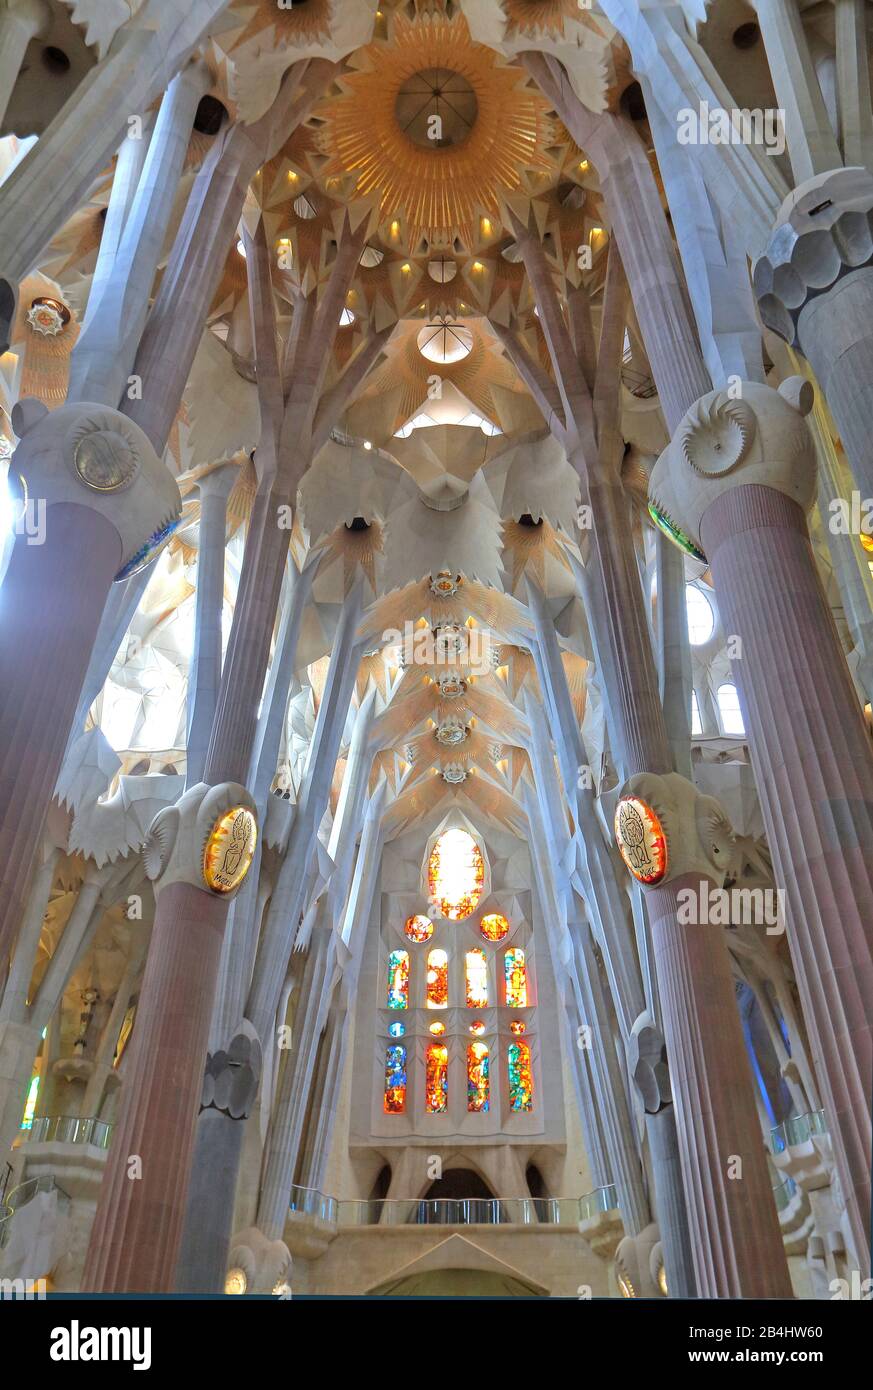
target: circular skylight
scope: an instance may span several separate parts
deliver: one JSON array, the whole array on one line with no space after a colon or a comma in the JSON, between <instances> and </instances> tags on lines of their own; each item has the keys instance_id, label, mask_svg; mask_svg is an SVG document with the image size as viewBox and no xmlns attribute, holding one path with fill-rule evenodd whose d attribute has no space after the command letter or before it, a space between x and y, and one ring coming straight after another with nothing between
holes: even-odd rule
<instances>
[{"instance_id":1,"label":"circular skylight","mask_svg":"<svg viewBox=\"0 0 873 1390\"><path fill-rule=\"evenodd\" d=\"M467 328L458 324L441 321L427 324L419 333L417 340L419 351L427 360L444 365L462 360L471 352L473 345L473 333Z\"/></svg>"}]
</instances>

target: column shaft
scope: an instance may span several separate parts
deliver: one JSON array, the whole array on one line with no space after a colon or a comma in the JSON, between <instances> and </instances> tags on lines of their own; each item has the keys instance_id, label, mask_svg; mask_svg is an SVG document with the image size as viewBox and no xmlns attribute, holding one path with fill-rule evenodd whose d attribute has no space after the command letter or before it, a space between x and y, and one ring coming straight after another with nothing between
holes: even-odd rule
<instances>
[{"instance_id":1,"label":"column shaft","mask_svg":"<svg viewBox=\"0 0 873 1390\"><path fill-rule=\"evenodd\" d=\"M873 931L868 910L873 892L873 749L815 562L802 509L780 492L753 484L727 491L705 512L701 530L727 629L741 637L743 658L734 665L777 882L785 889L789 905L789 943L859 1260L869 1259L871 1100L873 1085Z\"/></svg>"}]
</instances>

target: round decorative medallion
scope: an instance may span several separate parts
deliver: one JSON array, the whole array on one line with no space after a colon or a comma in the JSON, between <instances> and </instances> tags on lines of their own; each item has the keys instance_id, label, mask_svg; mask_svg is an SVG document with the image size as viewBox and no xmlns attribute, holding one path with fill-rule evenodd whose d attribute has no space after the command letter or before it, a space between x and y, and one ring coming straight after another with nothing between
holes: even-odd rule
<instances>
[{"instance_id":1,"label":"round decorative medallion","mask_svg":"<svg viewBox=\"0 0 873 1390\"><path fill-rule=\"evenodd\" d=\"M52 337L58 336L70 320L70 312L63 303L55 299L43 297L35 299L26 315L26 320L29 326L37 333L43 336Z\"/></svg>"},{"instance_id":2,"label":"round decorative medallion","mask_svg":"<svg viewBox=\"0 0 873 1390\"><path fill-rule=\"evenodd\" d=\"M408 939L416 943L424 943L433 935L434 925L430 918L421 914L417 914L408 918L404 926L404 931Z\"/></svg>"},{"instance_id":3,"label":"round decorative medallion","mask_svg":"<svg viewBox=\"0 0 873 1390\"><path fill-rule=\"evenodd\" d=\"M115 576L114 582L121 582L138 573L152 562L168 542L170 538L180 525L182 520L181 516L171 520L152 534Z\"/></svg>"},{"instance_id":4,"label":"round decorative medallion","mask_svg":"<svg viewBox=\"0 0 873 1390\"><path fill-rule=\"evenodd\" d=\"M512 1020L510 1023L510 1031L517 1036L523 1035L526 1031L526 1023L521 1020Z\"/></svg>"},{"instance_id":5,"label":"round decorative medallion","mask_svg":"<svg viewBox=\"0 0 873 1390\"><path fill-rule=\"evenodd\" d=\"M75 446L74 462L77 473L82 482L94 490L102 492L113 492L130 485L139 471L139 458L128 442L121 434L111 430L97 430L82 437Z\"/></svg>"},{"instance_id":6,"label":"round decorative medallion","mask_svg":"<svg viewBox=\"0 0 873 1390\"><path fill-rule=\"evenodd\" d=\"M433 1022L429 1027L429 1032L434 1036L443 1036L446 1031L446 1027L444 1023L440 1022Z\"/></svg>"},{"instance_id":7,"label":"round decorative medallion","mask_svg":"<svg viewBox=\"0 0 873 1390\"><path fill-rule=\"evenodd\" d=\"M469 1032L475 1036L479 1036L485 1032L485 1023L481 1020L474 1020L469 1026Z\"/></svg>"},{"instance_id":8,"label":"round decorative medallion","mask_svg":"<svg viewBox=\"0 0 873 1390\"><path fill-rule=\"evenodd\" d=\"M654 809L637 797L625 796L620 799L616 809L614 827L617 844L625 864L633 876L641 883L651 885L658 883L663 879L667 868L667 842L661 823Z\"/></svg>"},{"instance_id":9,"label":"round decorative medallion","mask_svg":"<svg viewBox=\"0 0 873 1390\"><path fill-rule=\"evenodd\" d=\"M706 557L685 532L664 512L651 502L648 506L649 515L657 527L679 548L696 559L706 563Z\"/></svg>"},{"instance_id":10,"label":"round decorative medallion","mask_svg":"<svg viewBox=\"0 0 873 1390\"><path fill-rule=\"evenodd\" d=\"M453 762L446 765L443 769L443 777L446 782L450 784L461 784L467 777L467 771L462 764Z\"/></svg>"},{"instance_id":11,"label":"round decorative medallion","mask_svg":"<svg viewBox=\"0 0 873 1390\"><path fill-rule=\"evenodd\" d=\"M440 698L447 699L457 698L465 694L467 690L467 681L453 674L444 674L439 677L437 682L439 689Z\"/></svg>"},{"instance_id":12,"label":"round decorative medallion","mask_svg":"<svg viewBox=\"0 0 873 1390\"><path fill-rule=\"evenodd\" d=\"M455 746L467 740L468 730L462 720L451 718L440 723L434 731L437 741L444 746Z\"/></svg>"},{"instance_id":13,"label":"round decorative medallion","mask_svg":"<svg viewBox=\"0 0 873 1390\"><path fill-rule=\"evenodd\" d=\"M254 856L257 839L257 827L254 815L248 807L237 806L230 809L217 819L206 841L203 858L203 876L208 887L213 891L220 894L230 893L240 885L248 872Z\"/></svg>"},{"instance_id":14,"label":"round decorative medallion","mask_svg":"<svg viewBox=\"0 0 873 1390\"><path fill-rule=\"evenodd\" d=\"M435 596L445 598L452 597L457 593L460 586L460 576L454 576L448 571L440 571L430 582L430 591Z\"/></svg>"}]
</instances>

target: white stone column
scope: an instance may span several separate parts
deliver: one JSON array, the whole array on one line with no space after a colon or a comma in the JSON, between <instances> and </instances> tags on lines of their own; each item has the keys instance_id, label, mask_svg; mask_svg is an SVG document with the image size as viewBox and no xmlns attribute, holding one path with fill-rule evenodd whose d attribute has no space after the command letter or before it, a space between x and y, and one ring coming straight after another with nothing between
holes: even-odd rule
<instances>
[{"instance_id":1,"label":"white stone column","mask_svg":"<svg viewBox=\"0 0 873 1390\"><path fill-rule=\"evenodd\" d=\"M199 101L212 82L206 64L193 61L172 81L162 101L138 185L127 216L112 269L95 293L92 286L85 326L71 357L68 400L97 401L112 406L118 405L128 381L146 319L157 266L164 243Z\"/></svg>"},{"instance_id":2,"label":"white stone column","mask_svg":"<svg viewBox=\"0 0 873 1390\"><path fill-rule=\"evenodd\" d=\"M0 124L4 117L30 41L45 31L51 18L49 5L43 0L12 0L0 7Z\"/></svg>"},{"instance_id":3,"label":"white stone column","mask_svg":"<svg viewBox=\"0 0 873 1390\"><path fill-rule=\"evenodd\" d=\"M361 609L361 591L359 583L346 598L336 632L326 683L317 717L296 814L287 850L267 913L245 1013L263 1039L272 1025L311 870L314 840L326 806L359 661L360 645L356 631Z\"/></svg>"},{"instance_id":4,"label":"white stone column","mask_svg":"<svg viewBox=\"0 0 873 1390\"><path fill-rule=\"evenodd\" d=\"M830 121L803 27L798 0L756 0L756 11L779 107L784 111L788 151L796 184L842 165L842 157Z\"/></svg>"},{"instance_id":5,"label":"white stone column","mask_svg":"<svg viewBox=\"0 0 873 1390\"><path fill-rule=\"evenodd\" d=\"M187 698L187 747L186 786L192 786L201 781L218 698L222 661L222 619L224 594L227 500L238 476L237 467L227 464L210 471L198 480L200 507L194 645L189 670Z\"/></svg>"}]
</instances>

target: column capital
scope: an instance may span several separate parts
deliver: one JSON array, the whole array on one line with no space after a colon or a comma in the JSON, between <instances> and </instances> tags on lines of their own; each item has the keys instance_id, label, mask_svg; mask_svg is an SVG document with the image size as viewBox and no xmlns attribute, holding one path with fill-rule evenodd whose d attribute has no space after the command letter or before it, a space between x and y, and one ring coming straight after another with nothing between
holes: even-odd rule
<instances>
[{"instance_id":1,"label":"column capital","mask_svg":"<svg viewBox=\"0 0 873 1390\"><path fill-rule=\"evenodd\" d=\"M777 390L757 382L738 382L735 387L711 392L700 398L686 413L668 445L657 460L649 482L649 511L656 523L688 553L705 560L701 531L703 519L709 508L725 494L744 486L758 486L780 492L808 512L816 499L817 463L813 438L803 420L813 406L814 388L803 377L787 378Z\"/></svg>"},{"instance_id":2,"label":"column capital","mask_svg":"<svg viewBox=\"0 0 873 1390\"><path fill-rule=\"evenodd\" d=\"M818 174L798 185L783 202L765 250L753 268L753 287L764 324L792 345L798 341L798 320L809 301L828 292L841 277L873 264L873 175L865 167L847 167Z\"/></svg>"},{"instance_id":3,"label":"column capital","mask_svg":"<svg viewBox=\"0 0 873 1390\"><path fill-rule=\"evenodd\" d=\"M21 442L15 452L12 468L24 479L30 505L43 505L48 509L58 503L86 507L100 514L116 529L121 547L121 567L115 579L125 578L149 561L175 528L182 510L178 486L140 427L112 407L88 403L67 404L51 412L39 401L29 398L17 403L12 412L12 425Z\"/></svg>"},{"instance_id":4,"label":"column capital","mask_svg":"<svg viewBox=\"0 0 873 1390\"><path fill-rule=\"evenodd\" d=\"M733 828L720 804L713 798L700 793L689 780L677 773L658 774L640 773L630 778L622 788L616 808L614 824L616 842L629 872L645 887L659 887L679 879L710 879L722 883L731 859L734 842Z\"/></svg>"},{"instance_id":5,"label":"column capital","mask_svg":"<svg viewBox=\"0 0 873 1390\"><path fill-rule=\"evenodd\" d=\"M257 814L254 799L240 783L224 782L212 787L200 782L185 792L178 802L160 811L152 823L142 852L146 872L155 885L156 896L172 884L181 883L229 900L240 888L252 863L258 833Z\"/></svg>"}]
</instances>

